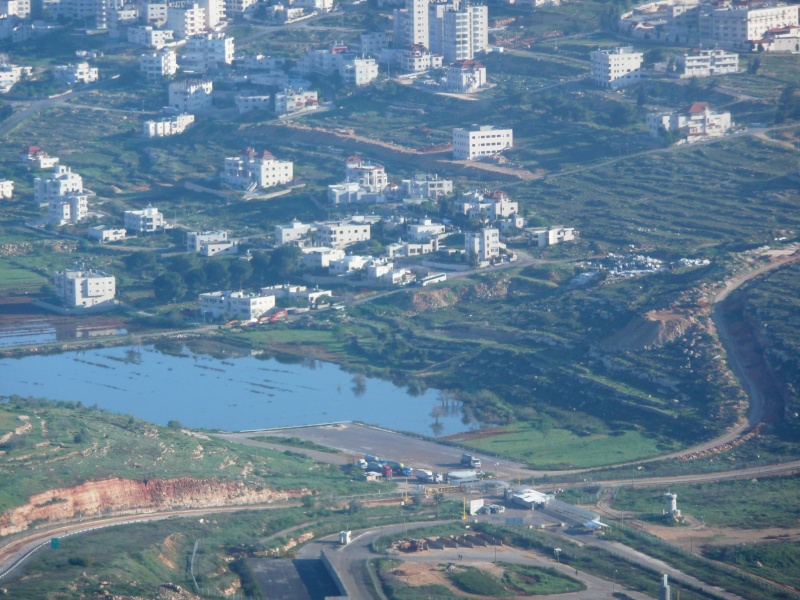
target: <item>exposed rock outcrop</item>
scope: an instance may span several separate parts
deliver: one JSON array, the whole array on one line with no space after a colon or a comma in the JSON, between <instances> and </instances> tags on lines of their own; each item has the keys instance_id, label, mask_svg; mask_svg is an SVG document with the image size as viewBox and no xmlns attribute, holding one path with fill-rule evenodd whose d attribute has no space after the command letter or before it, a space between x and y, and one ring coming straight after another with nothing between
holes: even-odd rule
<instances>
[{"instance_id":1,"label":"exposed rock outcrop","mask_svg":"<svg viewBox=\"0 0 800 600\"><path fill-rule=\"evenodd\" d=\"M54 489L30 496L28 504L7 511L0 515L0 537L25 530L33 523L47 523L80 516L84 518L108 514L129 514L153 512L160 510L180 508L190 508L267 503L298 498L309 492L304 489L278 491L263 487L258 487L239 481L225 481L184 477L169 479L138 480L115 478L87 482L74 487Z\"/></svg>"},{"instance_id":2,"label":"exposed rock outcrop","mask_svg":"<svg viewBox=\"0 0 800 600\"><path fill-rule=\"evenodd\" d=\"M643 316L635 318L622 329L606 340L602 347L609 350L638 351L662 347L685 335L694 326L694 322L690 317L675 312L655 311L650 311Z\"/></svg>"}]
</instances>

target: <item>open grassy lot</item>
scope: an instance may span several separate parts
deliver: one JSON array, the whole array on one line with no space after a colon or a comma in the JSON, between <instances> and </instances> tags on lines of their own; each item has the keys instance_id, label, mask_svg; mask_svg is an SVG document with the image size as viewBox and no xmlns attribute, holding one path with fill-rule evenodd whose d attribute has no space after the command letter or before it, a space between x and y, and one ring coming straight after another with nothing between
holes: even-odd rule
<instances>
[{"instance_id":1,"label":"open grassy lot","mask_svg":"<svg viewBox=\"0 0 800 600\"><path fill-rule=\"evenodd\" d=\"M797 544L778 541L742 546L706 547L703 552L705 556L742 568L754 574L794 588L800 588L800 548Z\"/></svg>"},{"instance_id":2,"label":"open grassy lot","mask_svg":"<svg viewBox=\"0 0 800 600\"><path fill-rule=\"evenodd\" d=\"M660 513L665 503L663 494L669 491L678 495L678 506L684 514L689 514L711 525L742 528L787 527L800 527L800 499L797 494L800 487L800 476L793 476L689 485L677 485L662 489L620 488L613 503L614 508L644 513Z\"/></svg>"}]
</instances>

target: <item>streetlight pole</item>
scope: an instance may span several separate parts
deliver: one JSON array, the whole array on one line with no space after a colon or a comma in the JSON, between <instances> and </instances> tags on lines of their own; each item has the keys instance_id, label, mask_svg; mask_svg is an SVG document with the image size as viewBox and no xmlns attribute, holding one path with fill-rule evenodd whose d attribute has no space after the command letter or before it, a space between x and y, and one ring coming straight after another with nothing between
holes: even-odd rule
<instances>
[{"instance_id":1,"label":"streetlight pole","mask_svg":"<svg viewBox=\"0 0 800 600\"><path fill-rule=\"evenodd\" d=\"M617 569L615 569L614 572L613 580L612 585L612 596L615 592L616 578L617 573Z\"/></svg>"}]
</instances>

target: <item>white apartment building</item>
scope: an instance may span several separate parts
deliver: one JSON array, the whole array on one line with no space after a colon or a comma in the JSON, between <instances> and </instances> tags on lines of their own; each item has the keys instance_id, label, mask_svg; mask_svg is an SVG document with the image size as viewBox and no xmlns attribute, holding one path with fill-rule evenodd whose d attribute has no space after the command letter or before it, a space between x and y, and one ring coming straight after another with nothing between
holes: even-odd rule
<instances>
[{"instance_id":1,"label":"white apartment building","mask_svg":"<svg viewBox=\"0 0 800 600\"><path fill-rule=\"evenodd\" d=\"M412 197L425 198L436 198L449 195L453 193L453 180L441 179L438 175L432 174L415 174L412 179L401 181L401 188L404 194Z\"/></svg>"},{"instance_id":2,"label":"white apartment building","mask_svg":"<svg viewBox=\"0 0 800 600\"><path fill-rule=\"evenodd\" d=\"M191 80L187 81L175 82L169 84L169 105L181 112L192 113L209 109L212 105L213 83L209 80Z\"/></svg>"},{"instance_id":3,"label":"white apartment building","mask_svg":"<svg viewBox=\"0 0 800 600\"><path fill-rule=\"evenodd\" d=\"M593 79L596 84L602 87L614 89L635 84L641 80L641 67L644 55L640 52L635 52L631 46L626 47L619 47L608 50L597 50L590 53L592 68Z\"/></svg>"},{"instance_id":4,"label":"white apartment building","mask_svg":"<svg viewBox=\"0 0 800 600\"><path fill-rule=\"evenodd\" d=\"M375 59L366 57L359 57L347 55L341 58L338 70L343 80L346 85L364 86L369 84L378 77L378 65Z\"/></svg>"},{"instance_id":5,"label":"white apartment building","mask_svg":"<svg viewBox=\"0 0 800 600\"><path fill-rule=\"evenodd\" d=\"M492 126L474 126L470 128L457 128L453 130L453 160L472 160L482 156L493 155L513 146L513 129L496 129Z\"/></svg>"},{"instance_id":6,"label":"white apartment building","mask_svg":"<svg viewBox=\"0 0 800 600\"><path fill-rule=\"evenodd\" d=\"M20 162L29 168L33 167L41 170L55 167L59 162L59 157L51 157L45 150L38 146L26 146L20 154Z\"/></svg>"},{"instance_id":7,"label":"white apartment building","mask_svg":"<svg viewBox=\"0 0 800 600\"><path fill-rule=\"evenodd\" d=\"M65 196L72 193L83 194L82 177L76 173L73 173L70 168L62 165L56 165L51 176L47 178L37 177L34 180L34 200L39 206L48 205L53 201L61 200Z\"/></svg>"},{"instance_id":8,"label":"white apartment building","mask_svg":"<svg viewBox=\"0 0 800 600\"><path fill-rule=\"evenodd\" d=\"M199 294L199 303L201 313L215 319L223 318L228 319L237 319L245 321L254 321L275 307L275 295L263 295L238 291L217 291Z\"/></svg>"},{"instance_id":9,"label":"white apartment building","mask_svg":"<svg viewBox=\"0 0 800 600\"><path fill-rule=\"evenodd\" d=\"M419 45L429 48L429 25L428 20L429 0L405 0L405 8L394 10L394 43L396 48L409 47L415 45Z\"/></svg>"},{"instance_id":10,"label":"white apartment building","mask_svg":"<svg viewBox=\"0 0 800 600\"><path fill-rule=\"evenodd\" d=\"M328 186L328 200L335 205L365 203L376 203L383 202L384 199L381 193L367 192L356 182L345 181L339 184L333 184Z\"/></svg>"},{"instance_id":11,"label":"white apartment building","mask_svg":"<svg viewBox=\"0 0 800 600\"><path fill-rule=\"evenodd\" d=\"M186 250L199 252L204 244L215 243L228 242L228 232L223 230L217 231L187 232L186 237Z\"/></svg>"},{"instance_id":12,"label":"white apartment building","mask_svg":"<svg viewBox=\"0 0 800 600\"><path fill-rule=\"evenodd\" d=\"M87 232L87 236L91 239L104 243L119 241L125 239L126 235L126 231L124 228L118 229L107 228L102 225L97 225L99 226L90 227Z\"/></svg>"},{"instance_id":13,"label":"white apartment building","mask_svg":"<svg viewBox=\"0 0 800 600\"><path fill-rule=\"evenodd\" d=\"M647 115L647 124L651 137L658 137L662 131L676 132L688 142L692 142L711 137L716 137L724 135L730 131L732 124L730 112L719 112L713 111L708 103L702 102L696 102L689 106L683 113L652 113Z\"/></svg>"},{"instance_id":14,"label":"white apartment building","mask_svg":"<svg viewBox=\"0 0 800 600\"><path fill-rule=\"evenodd\" d=\"M445 86L448 91L460 93L473 93L479 91L487 86L487 82L486 67L479 62L472 60L461 60L447 68Z\"/></svg>"},{"instance_id":15,"label":"white apartment building","mask_svg":"<svg viewBox=\"0 0 800 600\"><path fill-rule=\"evenodd\" d=\"M140 69L143 75L150 81L155 81L175 75L177 71L177 56L174 50L170 48L163 48L153 53L140 55Z\"/></svg>"},{"instance_id":16,"label":"white apartment building","mask_svg":"<svg viewBox=\"0 0 800 600\"><path fill-rule=\"evenodd\" d=\"M164 216L157 207L149 206L142 210L136 210L124 211L124 229L138 233L152 233L164 229L166 224Z\"/></svg>"},{"instance_id":17,"label":"white apartment building","mask_svg":"<svg viewBox=\"0 0 800 600\"><path fill-rule=\"evenodd\" d=\"M441 51L447 64L462 60L474 59L475 55L486 50L488 46L488 7L481 5L464 4L456 10L445 10L443 14L443 46ZM438 51L438 47L431 50Z\"/></svg>"},{"instance_id":18,"label":"white apartment building","mask_svg":"<svg viewBox=\"0 0 800 600\"><path fill-rule=\"evenodd\" d=\"M555 226L547 228L530 230L526 232L529 242L535 247L544 247L575 240L578 232L572 227Z\"/></svg>"},{"instance_id":19,"label":"white apartment building","mask_svg":"<svg viewBox=\"0 0 800 600\"><path fill-rule=\"evenodd\" d=\"M156 29L151 26L141 26L137 27L130 27L127 31L127 38L129 43L143 46L159 50L173 41L173 30L166 30Z\"/></svg>"},{"instance_id":20,"label":"white apartment building","mask_svg":"<svg viewBox=\"0 0 800 600\"><path fill-rule=\"evenodd\" d=\"M750 48L750 42L762 39L768 31L772 29L799 25L798 5L777 5L752 8L746 5L740 6L729 6L700 13L700 36L702 41L707 44L718 44L723 47L744 48Z\"/></svg>"},{"instance_id":21,"label":"white apartment building","mask_svg":"<svg viewBox=\"0 0 800 600\"><path fill-rule=\"evenodd\" d=\"M54 283L57 297L69 308L87 308L95 306L114 303L116 282L115 277L98 271L65 270L55 274Z\"/></svg>"},{"instance_id":22,"label":"white apartment building","mask_svg":"<svg viewBox=\"0 0 800 600\"><path fill-rule=\"evenodd\" d=\"M703 77L734 73L738 73L739 62L739 58L738 54L718 49L711 50L699 50L681 55L677 58L679 78Z\"/></svg>"},{"instance_id":23,"label":"white apartment building","mask_svg":"<svg viewBox=\"0 0 800 600\"><path fill-rule=\"evenodd\" d=\"M97 81L99 77L98 69L90 67L88 63L82 62L80 63L72 64L60 66L56 66L54 70L54 75L57 80L62 81L70 85L78 83L83 83L87 84Z\"/></svg>"},{"instance_id":24,"label":"white apartment building","mask_svg":"<svg viewBox=\"0 0 800 600\"><path fill-rule=\"evenodd\" d=\"M215 29L225 20L225 4L224 0L198 0L199 5L205 10L205 28L210 31Z\"/></svg>"},{"instance_id":25,"label":"white apartment building","mask_svg":"<svg viewBox=\"0 0 800 600\"><path fill-rule=\"evenodd\" d=\"M296 113L301 111L318 107L318 93L315 91L308 91L300 89L296 90L292 88L287 88L275 94L275 112L280 115Z\"/></svg>"},{"instance_id":26,"label":"white apartment building","mask_svg":"<svg viewBox=\"0 0 800 600\"><path fill-rule=\"evenodd\" d=\"M230 185L251 191L257 188L267 188L282 184L290 183L293 178L293 163L289 161L283 161L279 160L266 150L259 156L253 148L247 148L240 156L225 158L222 181Z\"/></svg>"},{"instance_id":27,"label":"white apartment building","mask_svg":"<svg viewBox=\"0 0 800 600\"><path fill-rule=\"evenodd\" d=\"M14 183L12 180L0 180L0 198L6 199L10 199L13 195Z\"/></svg>"},{"instance_id":28,"label":"white apartment building","mask_svg":"<svg viewBox=\"0 0 800 600\"><path fill-rule=\"evenodd\" d=\"M499 239L499 230L495 228L485 228L477 232L469 232L465 233L465 248L467 261L476 260L480 263L494 260L499 257L501 246Z\"/></svg>"},{"instance_id":29,"label":"white apartment building","mask_svg":"<svg viewBox=\"0 0 800 600\"><path fill-rule=\"evenodd\" d=\"M272 97L269 95L237 95L235 99L235 104L239 113L242 114L257 110L270 110L272 106Z\"/></svg>"},{"instance_id":30,"label":"white apartment building","mask_svg":"<svg viewBox=\"0 0 800 600\"><path fill-rule=\"evenodd\" d=\"M345 250L337 248L313 247L311 248L303 248L304 255L302 260L303 266L309 269L328 269L330 265L331 261L338 261L345 258Z\"/></svg>"},{"instance_id":31,"label":"white apartment building","mask_svg":"<svg viewBox=\"0 0 800 600\"><path fill-rule=\"evenodd\" d=\"M441 68L443 63L443 55L433 54L427 50L424 46L416 45L394 51L395 60L401 72L406 73L415 73L424 72L432 69Z\"/></svg>"},{"instance_id":32,"label":"white apartment building","mask_svg":"<svg viewBox=\"0 0 800 600\"><path fill-rule=\"evenodd\" d=\"M385 189L388 184L388 177L386 174L384 166L366 161L359 157L354 156L348 158L346 161L345 177L347 182L357 183L362 190L371 193L380 193Z\"/></svg>"},{"instance_id":33,"label":"white apartment building","mask_svg":"<svg viewBox=\"0 0 800 600\"><path fill-rule=\"evenodd\" d=\"M250 72L253 71L275 71L283 68L286 62L284 58L280 57L266 56L262 54L256 54L254 55L248 55L242 58L234 58L234 66L237 70Z\"/></svg>"},{"instance_id":34,"label":"white apartment building","mask_svg":"<svg viewBox=\"0 0 800 600\"><path fill-rule=\"evenodd\" d=\"M430 219L424 219L418 223L411 223L407 224L407 230L410 239L415 242L424 242L436 239L445 232L445 226L439 223L435 223Z\"/></svg>"},{"instance_id":35,"label":"white apartment building","mask_svg":"<svg viewBox=\"0 0 800 600\"><path fill-rule=\"evenodd\" d=\"M295 219L290 223L286 225L275 225L275 246L278 247L286 244L302 242L308 238L315 229L313 225L303 223Z\"/></svg>"},{"instance_id":36,"label":"white apartment building","mask_svg":"<svg viewBox=\"0 0 800 600\"><path fill-rule=\"evenodd\" d=\"M168 20L168 12L169 6L167 2L145 2L142 16L144 20L148 25L152 25L156 27L160 27L167 24Z\"/></svg>"},{"instance_id":37,"label":"white apartment building","mask_svg":"<svg viewBox=\"0 0 800 600\"><path fill-rule=\"evenodd\" d=\"M0 65L0 93L8 93L14 85L24 77L28 77L32 75L32 67L23 67L6 63Z\"/></svg>"},{"instance_id":38,"label":"white apartment building","mask_svg":"<svg viewBox=\"0 0 800 600\"><path fill-rule=\"evenodd\" d=\"M143 135L148 138L165 137L181 134L193 124L195 120L194 115L188 114L180 114L175 116L165 118L160 120L146 121L143 125Z\"/></svg>"},{"instance_id":39,"label":"white apartment building","mask_svg":"<svg viewBox=\"0 0 800 600\"><path fill-rule=\"evenodd\" d=\"M350 221L333 221L318 224L315 236L316 242L323 246L335 248L343 248L358 242L369 240L371 235L371 226L367 223L358 223Z\"/></svg>"},{"instance_id":40,"label":"white apartment building","mask_svg":"<svg viewBox=\"0 0 800 600\"><path fill-rule=\"evenodd\" d=\"M206 11L200 4L194 3L169 3L167 11L167 28L172 30L176 38L185 39L203 33L206 28Z\"/></svg>"},{"instance_id":41,"label":"white apartment building","mask_svg":"<svg viewBox=\"0 0 800 600\"><path fill-rule=\"evenodd\" d=\"M48 204L48 222L53 225L58 226L69 224L78 224L88 218L88 197L85 193L79 192L69 192L64 195L50 200Z\"/></svg>"},{"instance_id":42,"label":"white apartment building","mask_svg":"<svg viewBox=\"0 0 800 600\"><path fill-rule=\"evenodd\" d=\"M366 56L379 57L384 49L388 48L389 44L389 37L386 31L375 31L373 32L365 32L360 35L360 54Z\"/></svg>"},{"instance_id":43,"label":"white apartment building","mask_svg":"<svg viewBox=\"0 0 800 600\"><path fill-rule=\"evenodd\" d=\"M361 256L357 255L347 255L340 259L334 259L330 260L328 267L329 274L335 276L347 275L362 270L372 259L372 257Z\"/></svg>"},{"instance_id":44,"label":"white apartment building","mask_svg":"<svg viewBox=\"0 0 800 600\"><path fill-rule=\"evenodd\" d=\"M313 305L322 299L329 299L333 296L331 290L310 289L306 286L302 285L283 284L279 285L269 286L260 288L261 294L273 294L277 297L284 297L304 300Z\"/></svg>"},{"instance_id":45,"label":"white apartment building","mask_svg":"<svg viewBox=\"0 0 800 600\"><path fill-rule=\"evenodd\" d=\"M182 69L194 71L204 71L215 68L221 64L232 64L235 50L234 38L227 37L225 33L208 33L191 37L186 40L185 51L181 58Z\"/></svg>"}]
</instances>

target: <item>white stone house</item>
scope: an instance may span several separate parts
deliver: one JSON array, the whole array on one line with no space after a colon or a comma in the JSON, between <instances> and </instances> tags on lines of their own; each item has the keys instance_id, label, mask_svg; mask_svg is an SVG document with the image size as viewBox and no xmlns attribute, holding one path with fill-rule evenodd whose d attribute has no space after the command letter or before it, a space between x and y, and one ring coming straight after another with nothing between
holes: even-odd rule
<instances>
[{"instance_id":1,"label":"white stone house","mask_svg":"<svg viewBox=\"0 0 800 600\"><path fill-rule=\"evenodd\" d=\"M0 198L6 199L10 199L13 195L14 183L12 180L0 180Z\"/></svg>"},{"instance_id":2,"label":"white stone house","mask_svg":"<svg viewBox=\"0 0 800 600\"><path fill-rule=\"evenodd\" d=\"M739 63L739 58L738 54L718 49L700 50L678 56L678 74L680 78L703 77L735 73L738 73Z\"/></svg>"},{"instance_id":3,"label":"white stone house","mask_svg":"<svg viewBox=\"0 0 800 600\"><path fill-rule=\"evenodd\" d=\"M32 76L32 67L24 67L5 63L0 65L0 93L8 93L14 85L24 77Z\"/></svg>"},{"instance_id":4,"label":"white stone house","mask_svg":"<svg viewBox=\"0 0 800 600\"><path fill-rule=\"evenodd\" d=\"M186 40L185 51L181 57L180 63L182 69L189 71L202 72L216 67L222 64L232 65L234 57L235 47L234 38L227 37L225 33L220 32L216 33L206 33L191 37Z\"/></svg>"},{"instance_id":5,"label":"white stone house","mask_svg":"<svg viewBox=\"0 0 800 600\"><path fill-rule=\"evenodd\" d=\"M173 41L173 30L156 29L151 26L140 26L138 27L130 27L127 31L127 38L129 43L143 46L159 50Z\"/></svg>"},{"instance_id":6,"label":"white stone house","mask_svg":"<svg viewBox=\"0 0 800 600\"><path fill-rule=\"evenodd\" d=\"M578 233L573 227L554 226L549 228L533 229L526 232L529 243L535 247L545 247L575 240Z\"/></svg>"},{"instance_id":7,"label":"white stone house","mask_svg":"<svg viewBox=\"0 0 800 600\"><path fill-rule=\"evenodd\" d=\"M319 106L317 91L308 91L300 89L287 88L275 94L275 112L280 115L296 113L305 110L316 108Z\"/></svg>"},{"instance_id":8,"label":"white stone house","mask_svg":"<svg viewBox=\"0 0 800 600\"><path fill-rule=\"evenodd\" d=\"M249 190L259 188L263 189L292 182L293 177L293 162L280 160L266 150L259 156L253 148L247 148L240 156L225 158L222 180L229 185Z\"/></svg>"},{"instance_id":9,"label":"white stone house","mask_svg":"<svg viewBox=\"0 0 800 600\"><path fill-rule=\"evenodd\" d=\"M453 181L448 179L443 179L435 174L415 174L412 179L401 181L401 191L408 196L417 198L432 199L453 194Z\"/></svg>"},{"instance_id":10,"label":"white stone house","mask_svg":"<svg viewBox=\"0 0 800 600\"><path fill-rule=\"evenodd\" d=\"M189 113L193 113L209 109L212 105L213 85L212 81L208 80L189 80L170 83L169 88L169 105L180 112Z\"/></svg>"},{"instance_id":11,"label":"white stone house","mask_svg":"<svg viewBox=\"0 0 800 600\"><path fill-rule=\"evenodd\" d=\"M146 121L143 125L143 135L149 138L164 137L181 134L193 124L195 120L194 115L188 114L181 114L155 121Z\"/></svg>"},{"instance_id":12,"label":"white stone house","mask_svg":"<svg viewBox=\"0 0 800 600\"><path fill-rule=\"evenodd\" d=\"M499 257L502 246L499 237L499 230L495 228L484 228L477 232L469 232L465 233L465 245L466 257L468 261L474 259L481 263L494 260Z\"/></svg>"},{"instance_id":13,"label":"white stone house","mask_svg":"<svg viewBox=\"0 0 800 600\"><path fill-rule=\"evenodd\" d=\"M431 240L436 239L445 232L445 226L439 223L435 223L430 219L424 219L417 223L410 223L406 224L409 237L413 242L427 242Z\"/></svg>"},{"instance_id":14,"label":"white stone house","mask_svg":"<svg viewBox=\"0 0 800 600\"><path fill-rule=\"evenodd\" d=\"M114 303L116 282L115 277L98 271L65 270L57 273L54 277L54 283L57 297L69 308L87 308L95 306Z\"/></svg>"},{"instance_id":15,"label":"white stone house","mask_svg":"<svg viewBox=\"0 0 800 600\"><path fill-rule=\"evenodd\" d=\"M102 225L97 225L99 226L90 227L87 232L87 237L103 243L119 241L125 239L126 235L126 231L125 228L119 229L108 228Z\"/></svg>"},{"instance_id":16,"label":"white stone house","mask_svg":"<svg viewBox=\"0 0 800 600\"><path fill-rule=\"evenodd\" d=\"M199 294L199 300L200 310L203 315L209 316L213 319L223 318L228 319L237 319L245 321L254 321L275 307L275 295L264 295L239 291L216 291Z\"/></svg>"},{"instance_id":17,"label":"white stone house","mask_svg":"<svg viewBox=\"0 0 800 600\"><path fill-rule=\"evenodd\" d=\"M600 87L615 89L636 84L641 80L641 67L643 60L643 53L634 51L633 47L627 46L604 50L597 50L590 53L593 80Z\"/></svg>"},{"instance_id":18,"label":"white stone house","mask_svg":"<svg viewBox=\"0 0 800 600\"><path fill-rule=\"evenodd\" d=\"M355 156L347 158L345 172L347 181L357 183L364 191L378 193L382 192L388 184L388 178L383 165L365 161L360 157Z\"/></svg>"},{"instance_id":19,"label":"white stone house","mask_svg":"<svg viewBox=\"0 0 800 600\"><path fill-rule=\"evenodd\" d=\"M688 142L692 142L707 138L722 136L729 132L733 126L730 112L719 112L712 110L709 104L704 102L695 102L680 113L649 113L646 118L649 132L652 137L658 137L663 131L674 132Z\"/></svg>"},{"instance_id":20,"label":"white stone house","mask_svg":"<svg viewBox=\"0 0 800 600\"><path fill-rule=\"evenodd\" d=\"M331 221L318 224L315 233L315 240L318 245L335 248L343 248L358 242L370 240L371 236L371 227L370 223L347 221Z\"/></svg>"},{"instance_id":21,"label":"white stone house","mask_svg":"<svg viewBox=\"0 0 800 600\"><path fill-rule=\"evenodd\" d=\"M20 161L26 166L30 168L31 166L41 170L53 168L59 163L59 158L50 156L45 150L38 146L26 146L20 154Z\"/></svg>"},{"instance_id":22,"label":"white stone house","mask_svg":"<svg viewBox=\"0 0 800 600\"><path fill-rule=\"evenodd\" d=\"M237 95L235 99L235 104L239 113L242 114L256 110L270 110L272 106L272 97L269 95Z\"/></svg>"},{"instance_id":23,"label":"white stone house","mask_svg":"<svg viewBox=\"0 0 800 600\"><path fill-rule=\"evenodd\" d=\"M330 265L331 261L343 260L345 256L345 251L340 248L316 247L310 248L303 248L303 266L309 269L327 269Z\"/></svg>"},{"instance_id":24,"label":"white stone house","mask_svg":"<svg viewBox=\"0 0 800 600\"><path fill-rule=\"evenodd\" d=\"M140 69L143 75L150 81L155 81L175 75L178 67L177 62L177 56L174 50L170 48L163 48L155 52L141 55L140 58Z\"/></svg>"},{"instance_id":25,"label":"white stone house","mask_svg":"<svg viewBox=\"0 0 800 600\"><path fill-rule=\"evenodd\" d=\"M519 213L519 203L511 200L509 196L504 192L500 191L488 192L483 192L474 190L463 195L465 200L462 204L462 209L463 213L472 219L479 219L485 216L488 221L494 221L500 219L506 218Z\"/></svg>"},{"instance_id":26,"label":"white stone house","mask_svg":"<svg viewBox=\"0 0 800 600\"><path fill-rule=\"evenodd\" d=\"M460 93L474 93L486 88L487 82L486 67L478 61L472 60L463 60L455 63L447 68L445 86L448 91Z\"/></svg>"},{"instance_id":27,"label":"white stone house","mask_svg":"<svg viewBox=\"0 0 800 600\"><path fill-rule=\"evenodd\" d=\"M228 242L228 232L224 230L220 230L216 231L190 232L186 232L186 250L199 252L204 244L226 242Z\"/></svg>"},{"instance_id":28,"label":"white stone house","mask_svg":"<svg viewBox=\"0 0 800 600\"><path fill-rule=\"evenodd\" d=\"M83 83L87 84L97 81L99 77L99 72L97 68L90 67L86 62L79 63L60 66L56 66L54 70L55 79L71 85L78 83Z\"/></svg>"},{"instance_id":29,"label":"white stone house","mask_svg":"<svg viewBox=\"0 0 800 600\"><path fill-rule=\"evenodd\" d=\"M157 207L149 206L144 209L124 211L124 226L126 230L141 233L151 233L162 230L166 227L166 221L163 214L159 212Z\"/></svg>"}]
</instances>

